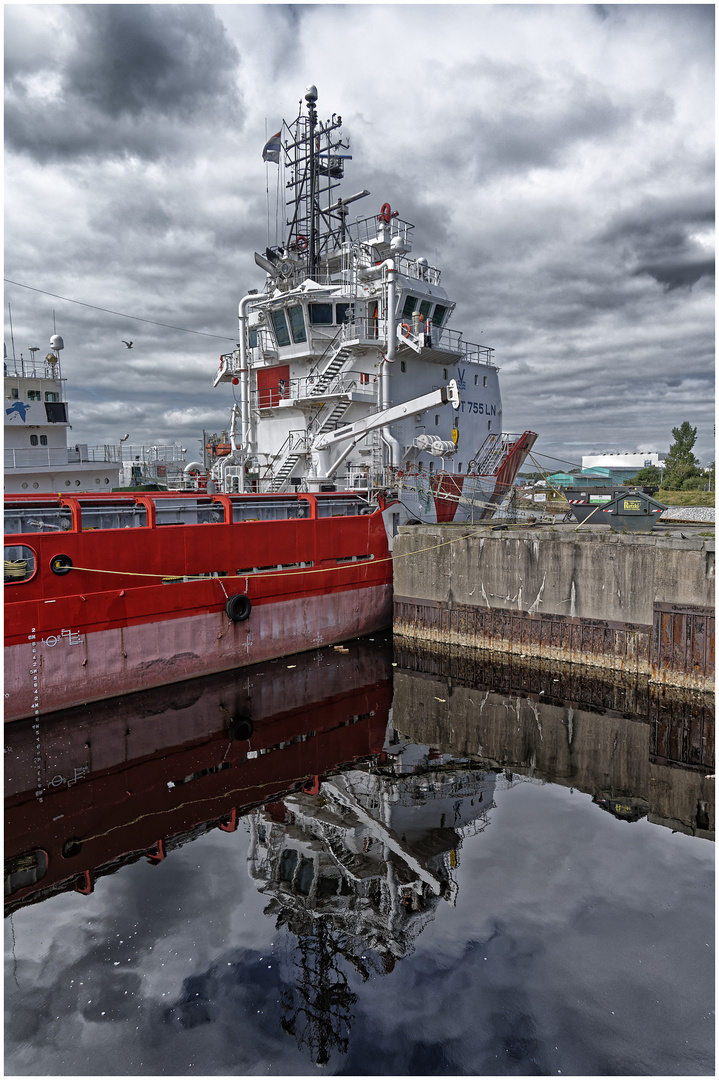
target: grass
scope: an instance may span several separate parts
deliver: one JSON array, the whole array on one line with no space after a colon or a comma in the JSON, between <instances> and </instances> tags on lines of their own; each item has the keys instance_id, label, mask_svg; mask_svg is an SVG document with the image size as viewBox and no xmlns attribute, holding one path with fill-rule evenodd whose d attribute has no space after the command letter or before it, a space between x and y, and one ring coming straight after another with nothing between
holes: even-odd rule
<instances>
[{"instance_id":1,"label":"grass","mask_svg":"<svg viewBox=\"0 0 719 1080\"><path fill-rule=\"evenodd\" d=\"M711 507L715 507L715 492L697 491L672 491L663 489L659 489L655 496L658 501L670 506L688 506Z\"/></svg>"}]
</instances>

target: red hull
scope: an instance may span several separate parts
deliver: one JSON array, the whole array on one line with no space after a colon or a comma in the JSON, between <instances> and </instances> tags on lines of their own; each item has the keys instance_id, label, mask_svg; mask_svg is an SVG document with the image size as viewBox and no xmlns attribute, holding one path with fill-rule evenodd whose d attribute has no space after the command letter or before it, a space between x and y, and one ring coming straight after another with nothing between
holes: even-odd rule
<instances>
[{"instance_id":1,"label":"red hull","mask_svg":"<svg viewBox=\"0 0 719 1080\"><path fill-rule=\"evenodd\" d=\"M36 568L33 576L5 588L5 720L14 720L336 643L390 626L392 621L391 564L381 513L326 516L334 502L311 496L283 499L281 507L303 508L307 517L264 520L232 520L247 509L240 498L152 495L37 500L6 499L6 507L32 517L23 507L70 510L72 527L65 531L5 534L6 550L29 549ZM130 528L99 528L83 532L83 521L95 521L107 507L141 508L144 524ZM167 506L184 512L215 507L221 520L211 524L158 524ZM235 621L225 612L229 596L246 595L252 607L245 621ZM261 496L252 499L252 512L276 513L281 501ZM57 575L49 567L61 554L72 568Z\"/></svg>"}]
</instances>

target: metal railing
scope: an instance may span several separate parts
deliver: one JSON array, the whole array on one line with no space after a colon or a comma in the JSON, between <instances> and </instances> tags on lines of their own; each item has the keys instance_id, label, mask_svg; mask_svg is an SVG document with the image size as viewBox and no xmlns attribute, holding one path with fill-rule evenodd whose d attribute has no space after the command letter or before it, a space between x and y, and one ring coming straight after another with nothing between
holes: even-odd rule
<instances>
[{"instance_id":1,"label":"metal railing","mask_svg":"<svg viewBox=\"0 0 719 1080\"><path fill-rule=\"evenodd\" d=\"M21 355L20 359L5 358L4 363L4 376L9 377L18 377L44 379L58 381L62 380L59 360L51 364L44 359L25 360Z\"/></svg>"},{"instance_id":2,"label":"metal railing","mask_svg":"<svg viewBox=\"0 0 719 1080\"><path fill-rule=\"evenodd\" d=\"M4 469L58 467L81 463L119 463L119 447L107 446L87 447L80 449L38 447L4 450Z\"/></svg>"}]
</instances>

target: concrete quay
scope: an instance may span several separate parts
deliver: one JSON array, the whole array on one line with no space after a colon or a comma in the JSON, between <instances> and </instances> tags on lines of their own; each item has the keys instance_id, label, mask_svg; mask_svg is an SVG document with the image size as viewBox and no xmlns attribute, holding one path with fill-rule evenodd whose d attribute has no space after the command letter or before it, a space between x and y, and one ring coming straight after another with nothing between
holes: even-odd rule
<instances>
[{"instance_id":1,"label":"concrete quay","mask_svg":"<svg viewBox=\"0 0 719 1080\"><path fill-rule=\"evenodd\" d=\"M519 657L554 660L646 675L654 682L701 691L713 691L714 638L715 538L693 532L689 537L659 528L643 535L612 532L608 526L577 527L576 523L550 527L441 525L403 526L394 541L394 634L401 638L487 650Z\"/></svg>"}]
</instances>

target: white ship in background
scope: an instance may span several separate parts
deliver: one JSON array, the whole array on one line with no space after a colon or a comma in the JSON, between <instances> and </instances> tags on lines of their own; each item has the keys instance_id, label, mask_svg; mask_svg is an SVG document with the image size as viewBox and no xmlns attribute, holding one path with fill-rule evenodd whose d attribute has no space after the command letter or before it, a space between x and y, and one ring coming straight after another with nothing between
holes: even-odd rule
<instances>
[{"instance_id":1,"label":"white ship in background","mask_svg":"<svg viewBox=\"0 0 719 1080\"><path fill-rule=\"evenodd\" d=\"M51 350L41 360L37 359L38 347L30 346L32 360L9 358L5 352L4 367L4 489L7 494L50 492L69 494L78 491L110 491L118 485L120 472L119 445L91 446L84 444L68 446L67 435L71 428L60 359L64 343L60 334L53 334L50 340Z\"/></svg>"},{"instance_id":2,"label":"white ship in background","mask_svg":"<svg viewBox=\"0 0 719 1080\"><path fill-rule=\"evenodd\" d=\"M413 254L413 227L386 203L370 216L350 221L350 204L370 194L365 190L343 199L337 193L348 157L349 140L341 135L341 116L318 121L315 86L305 91L306 111L267 142L262 157L280 170L281 214L286 223L285 239L254 258L267 275L261 291L251 290L239 303L238 349L222 356L213 382L231 384L236 394L226 446L208 462L213 485L222 492L362 491L371 503L380 492L395 514L394 526L409 521L477 520L490 516L509 490L537 436L529 431L515 435L503 432L498 373L491 348L470 343L448 326L455 304L440 283L440 271Z\"/></svg>"},{"instance_id":3,"label":"white ship in background","mask_svg":"<svg viewBox=\"0 0 719 1080\"><path fill-rule=\"evenodd\" d=\"M4 356L4 489L6 494L33 494L48 492L64 494L113 491L120 487L155 486L161 488L181 488L187 485L185 449L175 445L133 446L126 443L127 436L114 443L92 446L85 443L68 444L68 434L72 429L60 356L65 344L61 335L54 333L50 339L50 350L41 361L36 355L41 350L33 345L29 349L33 359Z\"/></svg>"}]
</instances>

